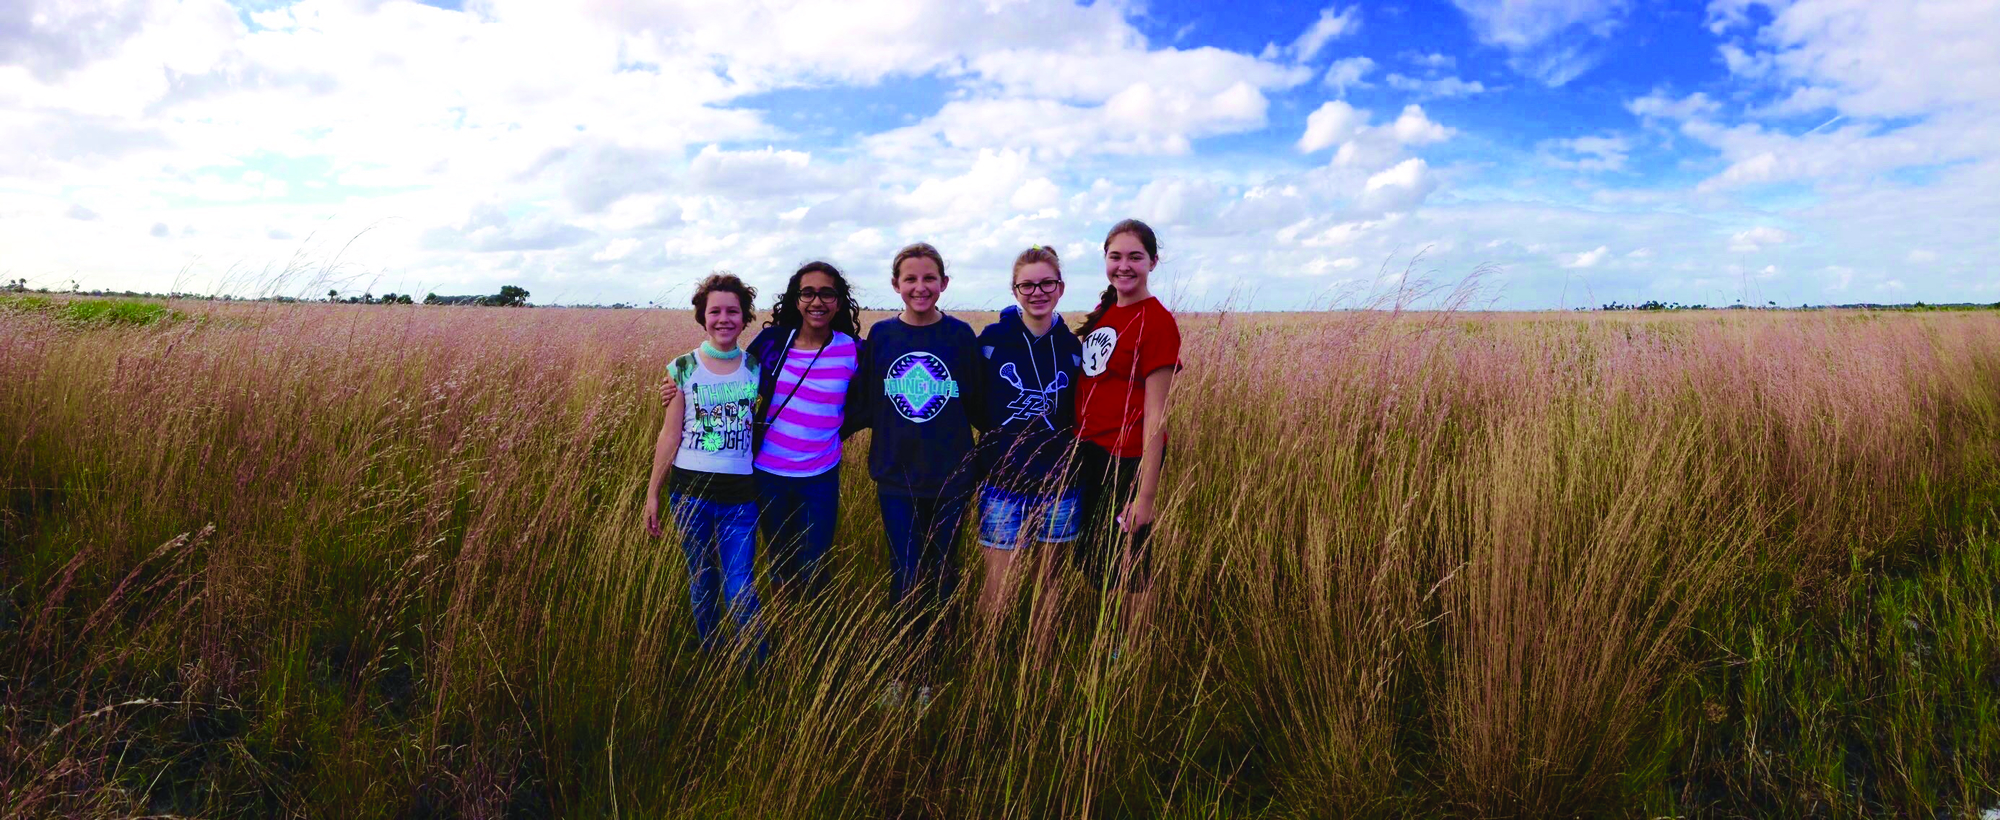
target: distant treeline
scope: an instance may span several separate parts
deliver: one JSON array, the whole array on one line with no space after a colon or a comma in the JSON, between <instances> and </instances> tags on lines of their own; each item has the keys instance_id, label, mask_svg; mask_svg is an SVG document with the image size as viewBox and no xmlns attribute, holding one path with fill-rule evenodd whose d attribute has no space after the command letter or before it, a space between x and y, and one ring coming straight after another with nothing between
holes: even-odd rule
<instances>
[{"instance_id":1,"label":"distant treeline","mask_svg":"<svg viewBox=\"0 0 2000 820\"><path fill-rule=\"evenodd\" d=\"M1887 303L1803 304L1790 308L1780 306L1774 301L1768 301L1762 305L1749 305L1738 303L1718 308L1703 304L1689 304L1650 300L1637 304L1626 304L1615 301L1601 305L1595 311L1670 311L1693 310L1808 310L1831 309L1896 310L1965 310L2000 309L2000 301L1989 304L1967 302L1941 303L1932 304L1920 301L1912 303ZM1593 309L1579 306L1576 311L1588 311Z\"/></svg>"},{"instance_id":2,"label":"distant treeline","mask_svg":"<svg viewBox=\"0 0 2000 820\"><path fill-rule=\"evenodd\" d=\"M1967 310L2000 309L2000 301L1989 304L1970 302L1933 303L1889 303L1803 304L1785 308L1770 300L1759 306L1737 303L1721 307L1673 301L1648 300L1634 305L1613 301L1594 308L1579 306L1572 311L1676 311L1699 310L1810 310L1833 309L1882 310ZM263 301L290 303L321 301L342 304L415 304L419 302L410 294L387 293L378 297L370 293L343 296L339 290L330 288L324 300L280 296L260 297L241 297L174 292L166 293L69 289L52 291L45 288L29 288L25 278L0 282L0 293L66 293L78 295L166 299L191 299L221 301ZM505 285L494 295L442 295L427 293L420 302L425 305L461 305L507 307L529 307L529 290L513 285ZM565 305L571 307L626 309L638 306L621 302L608 305Z\"/></svg>"}]
</instances>

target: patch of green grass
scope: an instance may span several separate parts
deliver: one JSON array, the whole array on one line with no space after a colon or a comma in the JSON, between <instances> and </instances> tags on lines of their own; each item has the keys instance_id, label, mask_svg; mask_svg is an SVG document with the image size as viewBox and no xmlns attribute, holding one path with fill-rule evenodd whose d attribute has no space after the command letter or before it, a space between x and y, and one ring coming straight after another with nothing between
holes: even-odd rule
<instances>
[{"instance_id":1,"label":"patch of green grass","mask_svg":"<svg viewBox=\"0 0 2000 820\"><path fill-rule=\"evenodd\" d=\"M28 311L38 311L52 309L57 305L53 300L44 296L14 296L0 295L0 309Z\"/></svg>"},{"instance_id":2,"label":"patch of green grass","mask_svg":"<svg viewBox=\"0 0 2000 820\"><path fill-rule=\"evenodd\" d=\"M183 314L157 303L121 299L117 300L91 300L71 302L62 307L60 315L67 320L86 323L146 325L183 318Z\"/></svg>"},{"instance_id":3,"label":"patch of green grass","mask_svg":"<svg viewBox=\"0 0 2000 820\"><path fill-rule=\"evenodd\" d=\"M80 324L141 326L183 320L187 315L160 303L133 299L95 299L61 300L43 296L0 296L0 309L19 310L51 314L62 321Z\"/></svg>"}]
</instances>

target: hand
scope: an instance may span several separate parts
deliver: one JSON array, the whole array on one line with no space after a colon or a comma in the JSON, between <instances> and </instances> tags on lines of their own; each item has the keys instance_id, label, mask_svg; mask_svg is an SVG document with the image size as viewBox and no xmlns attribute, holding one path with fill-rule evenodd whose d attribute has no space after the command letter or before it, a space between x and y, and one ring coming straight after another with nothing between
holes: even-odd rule
<instances>
[{"instance_id":1,"label":"hand","mask_svg":"<svg viewBox=\"0 0 2000 820\"><path fill-rule=\"evenodd\" d=\"M1154 521L1154 513L1152 501L1142 496L1135 496L1132 501L1127 504L1121 513L1119 519L1125 532L1129 533L1134 532Z\"/></svg>"},{"instance_id":2,"label":"hand","mask_svg":"<svg viewBox=\"0 0 2000 820\"><path fill-rule=\"evenodd\" d=\"M669 406L673 400L679 393L677 385L671 377L667 377L662 380L659 393L662 407L665 408Z\"/></svg>"},{"instance_id":3,"label":"hand","mask_svg":"<svg viewBox=\"0 0 2000 820\"><path fill-rule=\"evenodd\" d=\"M660 502L657 495L648 495L644 508L644 523L647 534L657 539L664 534L660 519Z\"/></svg>"}]
</instances>

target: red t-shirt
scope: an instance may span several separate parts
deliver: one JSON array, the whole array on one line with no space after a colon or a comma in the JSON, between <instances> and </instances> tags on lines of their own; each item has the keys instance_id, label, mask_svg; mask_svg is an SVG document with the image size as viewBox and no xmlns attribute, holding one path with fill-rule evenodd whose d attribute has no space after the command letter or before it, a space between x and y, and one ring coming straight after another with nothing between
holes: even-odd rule
<instances>
[{"instance_id":1,"label":"red t-shirt","mask_svg":"<svg viewBox=\"0 0 2000 820\"><path fill-rule=\"evenodd\" d=\"M1082 341L1082 378L1077 395L1079 439L1097 444L1116 456L1131 458L1142 456L1145 377L1161 367L1180 368L1180 336L1174 317L1155 297L1127 306L1114 305L1107 309L1099 323Z\"/></svg>"}]
</instances>

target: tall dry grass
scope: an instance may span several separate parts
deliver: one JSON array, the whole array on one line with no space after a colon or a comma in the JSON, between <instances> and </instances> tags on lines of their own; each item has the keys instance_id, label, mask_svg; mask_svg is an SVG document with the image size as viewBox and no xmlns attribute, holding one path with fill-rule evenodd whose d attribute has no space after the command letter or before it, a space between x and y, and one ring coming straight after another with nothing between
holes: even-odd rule
<instances>
[{"instance_id":1,"label":"tall dry grass","mask_svg":"<svg viewBox=\"0 0 2000 820\"><path fill-rule=\"evenodd\" d=\"M1936 741L1938 723L1992 712L2000 675L1977 659L2000 643L1963 609L1992 605L1982 527L2000 488L2000 314L1722 313L1652 317L1366 312L1305 316L1187 315L1156 557L1161 594L1151 633L1114 658L1117 614L1068 572L1054 588L1029 587L998 632L907 633L883 604L887 574L860 440L850 443L832 589L820 601L770 599L774 655L750 676L730 656L693 650L679 549L644 536L636 515L659 410L650 395L661 365L697 340L683 313L188 304L193 319L144 327L74 326L29 313L0 313L0 464L6 505L0 775L13 816L136 812L264 816L1339 816L1444 813L1478 816L1720 811L1827 804L1836 813L1972 807L2000 770L1993 733ZM1910 688L1949 695L1876 714L1879 610L1892 604L1935 633ZM880 709L877 694L935 640L946 642L948 683L928 712ZM1865 724L1899 744L1863 770L1774 761L1772 743L1804 762ZM1831 690L1855 704L1816 735L1799 706ZM1035 641L1022 623L1034 597L1059 601L1053 640ZM1770 680L1831 667L1853 671L1827 691ZM1817 633L1860 642L1844 661L1813 654ZM1759 764L1776 780L1731 775Z\"/></svg>"}]
</instances>

